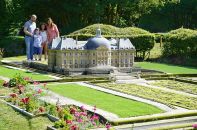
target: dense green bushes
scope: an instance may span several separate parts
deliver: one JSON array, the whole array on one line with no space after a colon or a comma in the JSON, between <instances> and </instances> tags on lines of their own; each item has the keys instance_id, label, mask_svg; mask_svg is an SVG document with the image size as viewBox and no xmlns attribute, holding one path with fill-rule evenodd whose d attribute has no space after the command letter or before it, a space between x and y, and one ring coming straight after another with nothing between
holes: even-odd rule
<instances>
[{"instance_id":1,"label":"dense green bushes","mask_svg":"<svg viewBox=\"0 0 197 130\"><path fill-rule=\"evenodd\" d=\"M165 43L163 47L163 55L167 57L170 56L185 57L189 58L193 57L197 55L197 31L188 29L181 28L176 30L171 31L167 34L166 34L164 38L165 38Z\"/></svg>"},{"instance_id":2,"label":"dense green bushes","mask_svg":"<svg viewBox=\"0 0 197 130\"><path fill-rule=\"evenodd\" d=\"M11 56L16 56L20 55L25 54L25 46L24 39L23 37L15 36L7 36L9 37L5 37L1 39L0 40L0 48L4 48L4 55L2 56L6 57Z\"/></svg>"},{"instance_id":3,"label":"dense green bushes","mask_svg":"<svg viewBox=\"0 0 197 130\"><path fill-rule=\"evenodd\" d=\"M91 37L95 36L95 33L96 29L100 27L102 32L102 35L106 38L124 37L125 37L129 38L135 47L136 49L136 54L139 53L143 55L140 55L144 58L145 57L145 53L149 51L154 47L155 39L154 35L147 31L139 28L134 27L120 28L115 27L110 25L98 24L93 24L95 25L88 26L84 28L74 32L68 35L68 37L78 37L79 40L86 40Z\"/></svg>"}]
</instances>

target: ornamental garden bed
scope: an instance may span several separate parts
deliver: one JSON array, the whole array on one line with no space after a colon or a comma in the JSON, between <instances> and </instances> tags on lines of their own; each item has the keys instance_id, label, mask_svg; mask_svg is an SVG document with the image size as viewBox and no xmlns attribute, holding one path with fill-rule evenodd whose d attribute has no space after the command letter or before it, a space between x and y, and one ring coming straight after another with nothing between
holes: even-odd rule
<instances>
[{"instance_id":1,"label":"ornamental garden bed","mask_svg":"<svg viewBox=\"0 0 197 130\"><path fill-rule=\"evenodd\" d=\"M32 118L40 116L47 116L50 120L54 122L54 128L69 129L75 130L80 129L82 130L88 128L97 128L104 127L105 125L109 126L107 122L103 117L96 114L96 107L93 108L94 112L92 113L86 110L83 106L79 108L73 105L60 106L58 102L57 101L56 105L50 104L47 103L39 100L39 97L46 95L43 90L46 86L46 84L43 84L42 88L32 88L32 86L28 85L28 79L23 77L19 75L18 75L12 79L8 82L4 82L2 86L6 87L12 91L9 95L5 98L4 99L7 105L11 106L13 108L17 111L30 118ZM39 85L39 83L35 82L34 85Z\"/></svg>"},{"instance_id":2,"label":"ornamental garden bed","mask_svg":"<svg viewBox=\"0 0 197 130\"><path fill-rule=\"evenodd\" d=\"M150 84L157 86L167 88L176 90L181 91L188 93L197 95L197 85L188 83L178 82L180 81L168 80L158 80L160 81L156 81Z\"/></svg>"},{"instance_id":3,"label":"ornamental garden bed","mask_svg":"<svg viewBox=\"0 0 197 130\"><path fill-rule=\"evenodd\" d=\"M179 94L174 94L176 93L164 91L159 89L151 88L143 86L136 85L132 84L122 84L104 83L97 83L99 84L94 84L108 89L109 89L121 92L128 94L133 95L147 99L159 102L167 105L173 107L173 106L177 106L189 109L189 110L193 110L197 109L197 98L195 97L191 97Z\"/></svg>"}]
</instances>

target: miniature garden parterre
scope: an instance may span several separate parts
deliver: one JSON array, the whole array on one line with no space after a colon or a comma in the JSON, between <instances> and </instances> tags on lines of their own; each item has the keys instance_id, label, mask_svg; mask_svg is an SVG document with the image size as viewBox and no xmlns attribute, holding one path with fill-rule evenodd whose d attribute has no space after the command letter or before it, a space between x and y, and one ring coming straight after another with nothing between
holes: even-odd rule
<instances>
[{"instance_id":1,"label":"miniature garden parterre","mask_svg":"<svg viewBox=\"0 0 197 130\"><path fill-rule=\"evenodd\" d=\"M3 96L1 102L2 108L6 109L7 108L16 107L19 111L23 110L31 114L24 114L20 115L19 113L13 111L13 113L20 117L25 126L27 120L22 119L24 115L28 117L28 120L35 123L40 129L44 127L51 126L55 128L74 129L85 129L87 128L91 129L96 128L108 128L113 129L113 125L106 118L101 116L96 112L98 108L118 115L120 118L141 116L146 115L150 115L158 113L165 113L164 111L154 106L117 96L92 89L78 84L72 83L41 83L34 81L28 77L24 77L20 74L17 74L7 82L0 79L2 85L0 89L0 95ZM106 88L140 97L162 103L174 109L176 105L177 106L191 110L196 110L196 104L197 98L179 94L172 93L170 92L138 85L130 84L99 83L93 83L89 83L102 88ZM92 106L92 111L86 110L85 106L65 105L60 105L57 99L55 105L39 99L43 97L47 96L49 91L51 91L68 98L76 100ZM190 93L195 95L195 84L186 83L170 80L159 80L150 83L159 87L165 87L179 91ZM43 124L41 123L36 123L36 120L43 120ZM5 101L9 105L7 106L5 105ZM6 118L5 114L5 116L1 118ZM15 122L17 126L18 122ZM10 126L8 127L15 128ZM32 85L29 83L33 83Z\"/></svg>"}]
</instances>

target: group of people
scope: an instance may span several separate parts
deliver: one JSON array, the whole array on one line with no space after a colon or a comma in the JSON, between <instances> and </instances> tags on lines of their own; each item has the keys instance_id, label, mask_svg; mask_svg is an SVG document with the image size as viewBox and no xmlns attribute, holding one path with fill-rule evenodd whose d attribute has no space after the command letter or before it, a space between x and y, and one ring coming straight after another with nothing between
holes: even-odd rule
<instances>
[{"instance_id":1,"label":"group of people","mask_svg":"<svg viewBox=\"0 0 197 130\"><path fill-rule=\"evenodd\" d=\"M45 61L47 58L47 52L52 46L52 40L57 37L59 37L59 31L56 24L54 24L52 19L50 18L47 19L47 23L42 23L39 29L36 25L36 22L37 16L33 14L30 19L30 20L27 21L24 26L25 39L26 47L27 60L29 61L36 60L42 60L42 53L44 49L44 55Z\"/></svg>"}]
</instances>

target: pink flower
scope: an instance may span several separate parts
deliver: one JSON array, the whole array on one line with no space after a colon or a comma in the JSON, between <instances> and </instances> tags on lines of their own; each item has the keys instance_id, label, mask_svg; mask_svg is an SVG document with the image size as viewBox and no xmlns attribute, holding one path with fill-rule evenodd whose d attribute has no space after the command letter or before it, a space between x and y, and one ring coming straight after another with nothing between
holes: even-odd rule
<instances>
[{"instance_id":1,"label":"pink flower","mask_svg":"<svg viewBox=\"0 0 197 130\"><path fill-rule=\"evenodd\" d=\"M106 125L107 130L109 130L111 126L108 122Z\"/></svg>"},{"instance_id":2,"label":"pink flower","mask_svg":"<svg viewBox=\"0 0 197 130\"><path fill-rule=\"evenodd\" d=\"M36 92L38 92L38 94L42 93L42 89L40 89Z\"/></svg>"},{"instance_id":3,"label":"pink flower","mask_svg":"<svg viewBox=\"0 0 197 130\"><path fill-rule=\"evenodd\" d=\"M74 115L75 117L79 117L80 115L80 113L79 112L75 112Z\"/></svg>"},{"instance_id":4,"label":"pink flower","mask_svg":"<svg viewBox=\"0 0 197 130\"><path fill-rule=\"evenodd\" d=\"M92 121L98 120L99 118L99 116L95 115L94 115L89 119Z\"/></svg>"},{"instance_id":5,"label":"pink flower","mask_svg":"<svg viewBox=\"0 0 197 130\"><path fill-rule=\"evenodd\" d=\"M87 116L87 113L85 112L80 112L80 116Z\"/></svg>"},{"instance_id":6,"label":"pink flower","mask_svg":"<svg viewBox=\"0 0 197 130\"><path fill-rule=\"evenodd\" d=\"M33 84L36 85L41 84L38 82L34 81Z\"/></svg>"},{"instance_id":7,"label":"pink flower","mask_svg":"<svg viewBox=\"0 0 197 130\"><path fill-rule=\"evenodd\" d=\"M81 119L78 119L79 124L80 123L84 121L80 118Z\"/></svg>"},{"instance_id":8,"label":"pink flower","mask_svg":"<svg viewBox=\"0 0 197 130\"><path fill-rule=\"evenodd\" d=\"M96 126L96 123L94 122L91 123L95 126Z\"/></svg>"},{"instance_id":9,"label":"pink flower","mask_svg":"<svg viewBox=\"0 0 197 130\"><path fill-rule=\"evenodd\" d=\"M193 128L197 128L197 124L193 124L192 126Z\"/></svg>"},{"instance_id":10,"label":"pink flower","mask_svg":"<svg viewBox=\"0 0 197 130\"><path fill-rule=\"evenodd\" d=\"M84 106L82 106L80 107L81 111L85 111L86 110Z\"/></svg>"}]
</instances>

